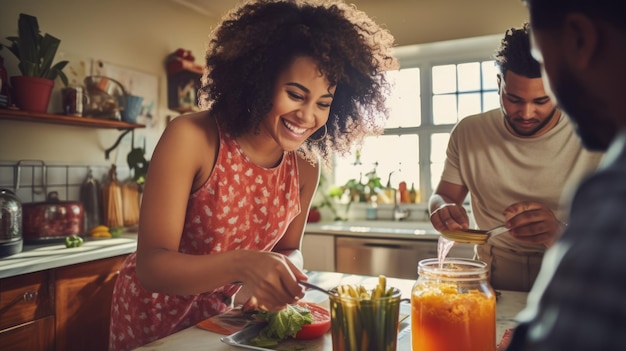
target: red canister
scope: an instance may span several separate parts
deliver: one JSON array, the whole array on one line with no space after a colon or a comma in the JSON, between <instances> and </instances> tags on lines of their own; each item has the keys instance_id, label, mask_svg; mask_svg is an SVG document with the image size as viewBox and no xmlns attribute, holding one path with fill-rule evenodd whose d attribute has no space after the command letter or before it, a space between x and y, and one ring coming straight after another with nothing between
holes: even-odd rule
<instances>
[{"instance_id":1,"label":"red canister","mask_svg":"<svg viewBox=\"0 0 626 351\"><path fill-rule=\"evenodd\" d=\"M82 203L77 201L63 201L59 200L57 191L48 193L47 202L27 203L22 204L23 225L22 226L24 243L36 243L44 241L52 241L62 239L70 235L84 235L84 215Z\"/></svg>"}]
</instances>

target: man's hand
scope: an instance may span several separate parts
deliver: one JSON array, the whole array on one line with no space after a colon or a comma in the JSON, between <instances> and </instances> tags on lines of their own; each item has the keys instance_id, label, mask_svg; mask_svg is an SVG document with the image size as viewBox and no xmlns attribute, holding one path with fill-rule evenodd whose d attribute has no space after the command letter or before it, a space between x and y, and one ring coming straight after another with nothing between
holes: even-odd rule
<instances>
[{"instance_id":1,"label":"man's hand","mask_svg":"<svg viewBox=\"0 0 626 351\"><path fill-rule=\"evenodd\" d=\"M528 242L539 244L543 244L547 247L551 246L556 240L560 234L563 228L563 224L559 221L551 210L543 203L527 201L523 201L512 205L505 209L504 213L506 226L513 237Z\"/></svg>"},{"instance_id":2,"label":"man's hand","mask_svg":"<svg viewBox=\"0 0 626 351\"><path fill-rule=\"evenodd\" d=\"M453 203L445 203L433 211L430 216L430 220L434 228L440 232L447 230L467 230L469 227L469 218L464 207Z\"/></svg>"}]
</instances>

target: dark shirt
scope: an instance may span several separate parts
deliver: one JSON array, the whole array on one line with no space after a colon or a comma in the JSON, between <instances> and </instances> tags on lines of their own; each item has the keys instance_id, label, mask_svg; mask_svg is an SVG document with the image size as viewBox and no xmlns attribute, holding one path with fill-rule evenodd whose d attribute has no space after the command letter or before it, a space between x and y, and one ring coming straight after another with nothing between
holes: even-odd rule
<instances>
[{"instance_id":1,"label":"dark shirt","mask_svg":"<svg viewBox=\"0 0 626 351\"><path fill-rule=\"evenodd\" d=\"M527 306L518 316L519 323L507 351L576 350L626 350L626 129L614 141L597 172L581 183L573 199L569 225L558 243L547 251L538 278L529 295Z\"/></svg>"}]
</instances>

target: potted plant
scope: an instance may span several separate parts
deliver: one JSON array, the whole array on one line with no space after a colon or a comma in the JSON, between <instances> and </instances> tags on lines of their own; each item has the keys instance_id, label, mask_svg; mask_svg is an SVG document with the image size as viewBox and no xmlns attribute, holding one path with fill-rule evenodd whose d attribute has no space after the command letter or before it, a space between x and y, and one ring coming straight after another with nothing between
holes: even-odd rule
<instances>
[{"instance_id":1,"label":"potted plant","mask_svg":"<svg viewBox=\"0 0 626 351\"><path fill-rule=\"evenodd\" d=\"M8 45L0 45L0 49L5 46L14 54L19 61L18 67L22 75L11 77L13 97L17 106L21 109L33 112L46 112L54 82L58 75L66 87L69 79L62 71L69 61L61 61L53 65L53 61L60 43L59 39L49 34L41 35L36 17L22 13L19 17L18 24L18 36L10 36L5 38L12 44Z\"/></svg>"}]
</instances>

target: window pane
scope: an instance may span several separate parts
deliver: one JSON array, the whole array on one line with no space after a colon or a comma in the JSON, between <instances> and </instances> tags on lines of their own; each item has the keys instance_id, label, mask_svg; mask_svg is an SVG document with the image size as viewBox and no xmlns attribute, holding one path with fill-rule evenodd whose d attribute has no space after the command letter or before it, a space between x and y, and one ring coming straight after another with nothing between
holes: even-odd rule
<instances>
[{"instance_id":1,"label":"window pane","mask_svg":"<svg viewBox=\"0 0 626 351\"><path fill-rule=\"evenodd\" d=\"M458 91L462 92L465 91L476 91L480 90L481 81L480 80L481 77L480 72L480 66L478 62L471 62L473 63L458 64Z\"/></svg>"},{"instance_id":2,"label":"window pane","mask_svg":"<svg viewBox=\"0 0 626 351\"><path fill-rule=\"evenodd\" d=\"M432 69L432 76L433 94L438 94L451 93L456 92L456 65L444 65L442 66L434 66Z\"/></svg>"},{"instance_id":3,"label":"window pane","mask_svg":"<svg viewBox=\"0 0 626 351\"><path fill-rule=\"evenodd\" d=\"M390 109L390 117L384 128L409 127L415 127L421 125L421 110L420 87L420 72L419 68L411 68L398 71L387 72L387 76L394 84L393 90L387 102Z\"/></svg>"},{"instance_id":4,"label":"window pane","mask_svg":"<svg viewBox=\"0 0 626 351\"><path fill-rule=\"evenodd\" d=\"M452 124L457 122L457 106L456 95L437 95L433 97L433 122L435 125L446 124Z\"/></svg>"},{"instance_id":5,"label":"window pane","mask_svg":"<svg viewBox=\"0 0 626 351\"><path fill-rule=\"evenodd\" d=\"M391 178L391 185L396 188L400 181L406 181L409 187L413 181L419 187L419 166L418 162L419 146L417 135L382 135L377 137L367 137L361 149L361 164L355 165L355 153L345 158L336 158L335 169L335 185L343 185L350 179L358 179L361 174L365 177L366 173L370 172L376 167L377 174L381 179L381 181L385 186L390 172L394 172Z\"/></svg>"},{"instance_id":6,"label":"window pane","mask_svg":"<svg viewBox=\"0 0 626 351\"><path fill-rule=\"evenodd\" d=\"M450 133L436 133L431 136L431 156L430 154L431 162L431 185L433 190L436 188L440 180L444 165L446 157L446 152L450 136Z\"/></svg>"},{"instance_id":7,"label":"window pane","mask_svg":"<svg viewBox=\"0 0 626 351\"><path fill-rule=\"evenodd\" d=\"M435 133L431 135L431 163L443 163L446 158L446 152L450 136L450 133Z\"/></svg>"},{"instance_id":8,"label":"window pane","mask_svg":"<svg viewBox=\"0 0 626 351\"><path fill-rule=\"evenodd\" d=\"M430 170L431 174L431 187L433 190L433 192L435 192L440 181L443 170L444 163L438 164L440 163L436 164L431 164Z\"/></svg>"},{"instance_id":9,"label":"window pane","mask_svg":"<svg viewBox=\"0 0 626 351\"><path fill-rule=\"evenodd\" d=\"M482 112L481 107L481 93L467 93L459 95L459 108L458 110L459 120L470 115L476 114Z\"/></svg>"},{"instance_id":10,"label":"window pane","mask_svg":"<svg viewBox=\"0 0 626 351\"><path fill-rule=\"evenodd\" d=\"M500 103L499 96L497 92L485 92L483 96L483 111L488 111L500 107Z\"/></svg>"},{"instance_id":11,"label":"window pane","mask_svg":"<svg viewBox=\"0 0 626 351\"><path fill-rule=\"evenodd\" d=\"M482 84L483 90L489 90L493 89L497 90L497 75L498 71L495 65L495 61L491 60L492 61L486 61L482 62Z\"/></svg>"},{"instance_id":12,"label":"window pane","mask_svg":"<svg viewBox=\"0 0 626 351\"><path fill-rule=\"evenodd\" d=\"M455 64L431 65L426 63L421 74L430 73L432 85L423 95L432 99L428 108L432 114L432 124L440 126L434 135L430 125L425 128L422 122L420 80L420 68L408 68L387 73L389 78L395 84L388 100L390 111L390 117L385 126L389 134L389 128L417 127L415 134L387 135L367 138L361 149L359 163L355 164L355 153L345 158L336 158L334 185L343 185L350 179L358 179L361 173L365 182L365 175L375 168L383 184L386 184L390 172L394 172L391 178L391 185L397 188L399 181L406 181L409 187L413 182L419 188L420 176L420 163L430 168L429 178L423 180L434 188L438 185L444 165L450 130L462 118L499 107L500 103L497 86L497 70L493 60L481 61L471 62L459 62ZM431 141L429 158L419 160L418 136ZM401 129L397 133L412 133L412 130Z\"/></svg>"},{"instance_id":13,"label":"window pane","mask_svg":"<svg viewBox=\"0 0 626 351\"><path fill-rule=\"evenodd\" d=\"M333 171L334 179L332 183L339 186L344 184L350 179L358 178L359 174L362 170L362 163L356 164L355 161L355 154L354 152L350 154L343 156L336 155L335 159L335 163L333 167Z\"/></svg>"}]
</instances>

